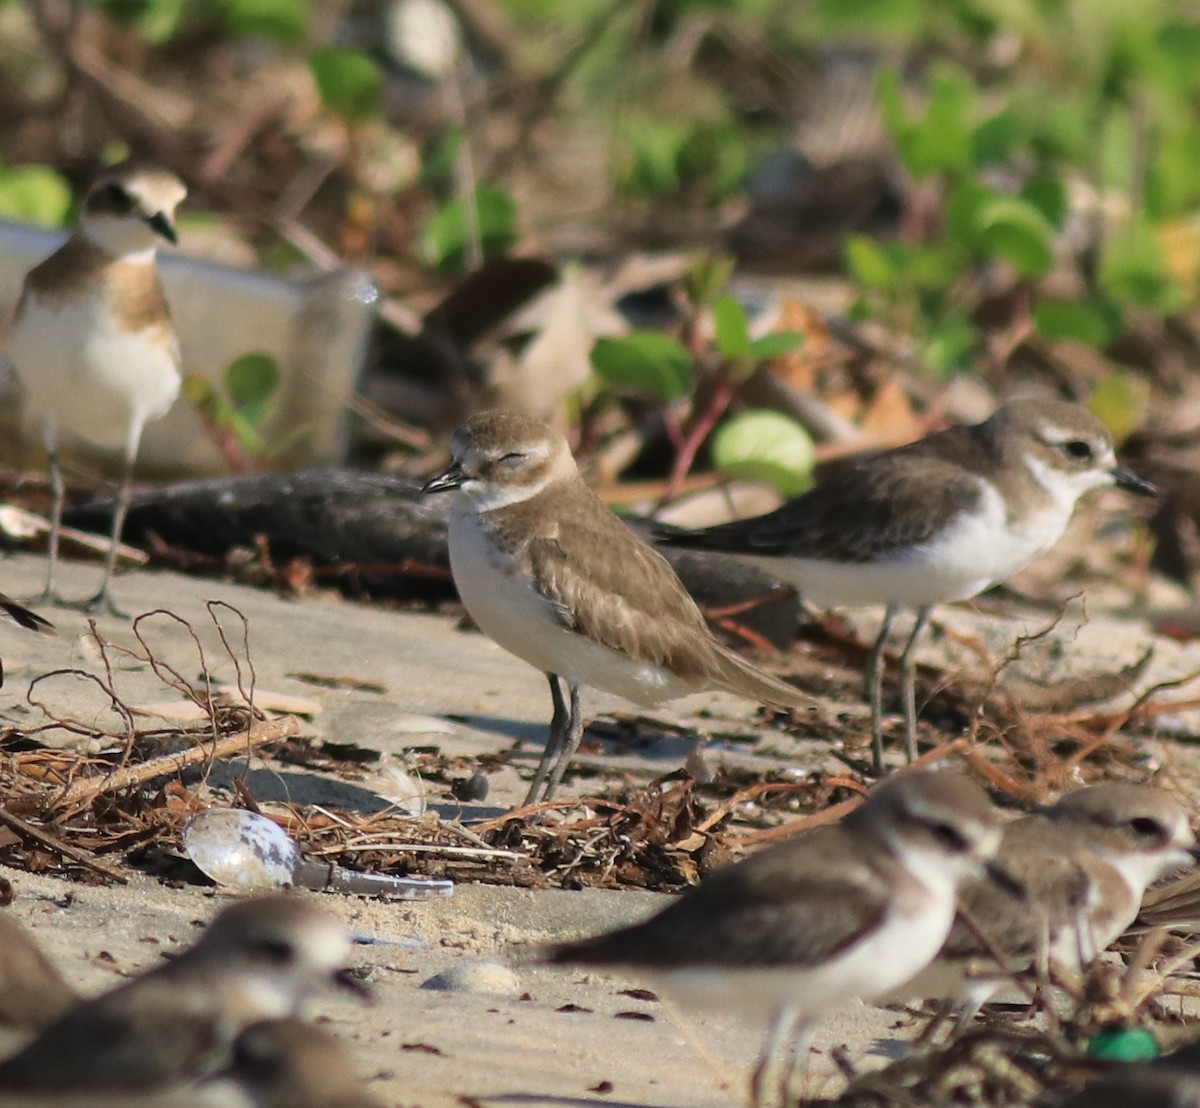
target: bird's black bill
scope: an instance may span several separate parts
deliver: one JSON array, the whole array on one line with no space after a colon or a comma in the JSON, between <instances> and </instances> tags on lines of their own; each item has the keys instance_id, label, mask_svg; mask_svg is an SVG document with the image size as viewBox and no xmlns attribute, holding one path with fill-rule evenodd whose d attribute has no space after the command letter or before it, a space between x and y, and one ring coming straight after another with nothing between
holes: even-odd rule
<instances>
[{"instance_id":1,"label":"bird's black bill","mask_svg":"<svg viewBox=\"0 0 1200 1108\"><path fill-rule=\"evenodd\" d=\"M178 244L178 235L174 226L164 213L161 212L145 217L145 222L158 234L173 244Z\"/></svg>"},{"instance_id":2,"label":"bird's black bill","mask_svg":"<svg viewBox=\"0 0 1200 1108\"><path fill-rule=\"evenodd\" d=\"M333 981L337 988L350 992L365 1000L374 1000L374 994L366 983L356 973L352 968L347 967L337 971L333 976Z\"/></svg>"},{"instance_id":3,"label":"bird's black bill","mask_svg":"<svg viewBox=\"0 0 1200 1108\"><path fill-rule=\"evenodd\" d=\"M421 493L425 495L458 489L463 484L465 477L459 463L454 463L444 470L427 481L422 488Z\"/></svg>"},{"instance_id":4,"label":"bird's black bill","mask_svg":"<svg viewBox=\"0 0 1200 1108\"><path fill-rule=\"evenodd\" d=\"M1023 900L1027 897L1027 891L1025 885L1014 877L1004 866L993 860L985 864L985 871L990 879L999 887L1005 891Z\"/></svg>"},{"instance_id":5,"label":"bird's black bill","mask_svg":"<svg viewBox=\"0 0 1200 1108\"><path fill-rule=\"evenodd\" d=\"M1156 486L1126 467L1119 465L1109 471L1115 484L1120 488L1139 495L1150 496L1158 496L1158 490Z\"/></svg>"}]
</instances>

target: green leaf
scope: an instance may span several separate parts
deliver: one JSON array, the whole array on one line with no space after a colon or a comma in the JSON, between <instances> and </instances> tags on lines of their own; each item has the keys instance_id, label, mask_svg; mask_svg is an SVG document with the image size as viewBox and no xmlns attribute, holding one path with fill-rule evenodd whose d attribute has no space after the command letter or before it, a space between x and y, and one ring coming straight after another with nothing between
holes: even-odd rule
<instances>
[{"instance_id":1,"label":"green leaf","mask_svg":"<svg viewBox=\"0 0 1200 1108\"><path fill-rule=\"evenodd\" d=\"M846 238L844 252L847 267L852 277L864 287L888 290L894 289L897 281L897 272L887 251L876 240L864 235L851 235Z\"/></svg>"},{"instance_id":2,"label":"green leaf","mask_svg":"<svg viewBox=\"0 0 1200 1108\"><path fill-rule=\"evenodd\" d=\"M460 271L466 266L469 225L463 201L456 199L443 206L426 221L418 235L419 251L428 266L441 271ZM517 206L508 193L499 189L484 187L474 193L475 213L482 250L485 258L505 253L517 240Z\"/></svg>"},{"instance_id":3,"label":"green leaf","mask_svg":"<svg viewBox=\"0 0 1200 1108\"><path fill-rule=\"evenodd\" d=\"M1039 332L1050 341L1073 340L1101 349L1108 345L1121 331L1123 324L1122 312L1116 306L1103 301L1078 302L1047 300L1035 305L1032 315Z\"/></svg>"},{"instance_id":4,"label":"green leaf","mask_svg":"<svg viewBox=\"0 0 1200 1108\"><path fill-rule=\"evenodd\" d=\"M380 114L383 100L383 79L381 70L374 60L361 51L346 47L328 46L317 49L310 55L309 64L323 104L331 111L350 120L359 120Z\"/></svg>"},{"instance_id":5,"label":"green leaf","mask_svg":"<svg viewBox=\"0 0 1200 1108\"><path fill-rule=\"evenodd\" d=\"M731 296L725 294L714 303L713 312L716 345L718 350L725 358L733 360L745 358L750 353L750 342L747 317L741 304Z\"/></svg>"},{"instance_id":6,"label":"green leaf","mask_svg":"<svg viewBox=\"0 0 1200 1108\"><path fill-rule=\"evenodd\" d=\"M1054 261L1053 228L1039 209L1028 202L1017 197L998 197L983 206L979 213L979 239L984 251L1009 261L1022 277L1029 278L1039 277L1050 269Z\"/></svg>"},{"instance_id":7,"label":"green leaf","mask_svg":"<svg viewBox=\"0 0 1200 1108\"><path fill-rule=\"evenodd\" d=\"M647 393L663 401L674 400L685 394L691 383L693 360L688 350L677 340L660 332L643 330L618 338L599 338L591 351L591 363L598 376L614 388Z\"/></svg>"},{"instance_id":8,"label":"green leaf","mask_svg":"<svg viewBox=\"0 0 1200 1108\"><path fill-rule=\"evenodd\" d=\"M810 485L815 456L812 440L803 427L793 419L773 410L753 409L742 412L725 421L714 434L711 447L713 463L716 469L725 476L763 481L787 496L797 495Z\"/></svg>"},{"instance_id":9,"label":"green leaf","mask_svg":"<svg viewBox=\"0 0 1200 1108\"><path fill-rule=\"evenodd\" d=\"M953 239L970 251L977 253L982 249L981 234L981 213L998 195L994 190L973 178L962 182L950 193L945 206L945 227Z\"/></svg>"},{"instance_id":10,"label":"green leaf","mask_svg":"<svg viewBox=\"0 0 1200 1108\"><path fill-rule=\"evenodd\" d=\"M233 35L259 37L285 42L296 42L302 40L308 28L310 17L310 0L222 0L226 26Z\"/></svg>"},{"instance_id":11,"label":"green leaf","mask_svg":"<svg viewBox=\"0 0 1200 1108\"><path fill-rule=\"evenodd\" d=\"M239 357L229 366L225 376L225 387L235 411L253 426L261 422L266 416L278 389L279 373L274 359L266 353L254 352Z\"/></svg>"},{"instance_id":12,"label":"green leaf","mask_svg":"<svg viewBox=\"0 0 1200 1108\"><path fill-rule=\"evenodd\" d=\"M699 308L714 303L728 283L736 266L736 259L730 255L705 253L698 256L690 266L684 278L684 286L691 304Z\"/></svg>"},{"instance_id":13,"label":"green leaf","mask_svg":"<svg viewBox=\"0 0 1200 1108\"><path fill-rule=\"evenodd\" d=\"M1113 232L1106 241L1106 252L1100 270L1100 285L1109 296L1119 303L1128 303L1158 311L1168 311L1178 306L1181 296L1168 269L1153 227L1144 220Z\"/></svg>"},{"instance_id":14,"label":"green leaf","mask_svg":"<svg viewBox=\"0 0 1200 1108\"><path fill-rule=\"evenodd\" d=\"M972 162L975 167L1007 164L1021 136L1020 122L1015 111L1008 107L980 123L971 135Z\"/></svg>"},{"instance_id":15,"label":"green leaf","mask_svg":"<svg viewBox=\"0 0 1200 1108\"><path fill-rule=\"evenodd\" d=\"M631 160L621 179L623 190L634 195L652 198L661 196L677 189L681 178L681 160L684 148L691 134L688 124L677 120L639 119L629 123L628 141Z\"/></svg>"},{"instance_id":16,"label":"green leaf","mask_svg":"<svg viewBox=\"0 0 1200 1108\"><path fill-rule=\"evenodd\" d=\"M26 165L0 168L0 215L23 220L45 227L61 227L64 223L72 207L72 192L65 179L52 168L40 165Z\"/></svg>"},{"instance_id":17,"label":"green leaf","mask_svg":"<svg viewBox=\"0 0 1200 1108\"><path fill-rule=\"evenodd\" d=\"M806 337L802 332L792 331L776 331L764 335L750 342L749 352L754 361L761 361L781 356L802 347Z\"/></svg>"},{"instance_id":18,"label":"green leaf","mask_svg":"<svg viewBox=\"0 0 1200 1108\"><path fill-rule=\"evenodd\" d=\"M1129 437L1141 423L1148 400L1150 388L1146 381L1130 374L1118 371L1111 374L1099 383L1089 398L1088 407L1109 431L1115 442L1119 444Z\"/></svg>"},{"instance_id":19,"label":"green leaf","mask_svg":"<svg viewBox=\"0 0 1200 1108\"><path fill-rule=\"evenodd\" d=\"M1040 176L1030 180L1021 189L1019 196L1039 210L1048 222L1057 230L1062 230L1069 208L1066 185L1061 178L1049 176Z\"/></svg>"},{"instance_id":20,"label":"green leaf","mask_svg":"<svg viewBox=\"0 0 1200 1108\"><path fill-rule=\"evenodd\" d=\"M951 316L930 328L921 345L921 358L925 365L936 374L942 377L972 369L977 342L976 329L966 317Z\"/></svg>"}]
</instances>

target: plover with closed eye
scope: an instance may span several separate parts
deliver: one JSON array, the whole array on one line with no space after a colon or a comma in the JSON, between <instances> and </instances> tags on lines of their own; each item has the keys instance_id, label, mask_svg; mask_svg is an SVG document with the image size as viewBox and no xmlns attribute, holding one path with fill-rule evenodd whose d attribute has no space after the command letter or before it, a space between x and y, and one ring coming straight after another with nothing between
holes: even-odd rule
<instances>
[{"instance_id":1,"label":"plover with closed eye","mask_svg":"<svg viewBox=\"0 0 1200 1108\"><path fill-rule=\"evenodd\" d=\"M960 891L960 907L973 925L957 919L940 954L918 977L885 998L884 1002L901 1002L915 998L937 999L957 1009L960 1028L1017 973L1045 979L1050 966L1074 976L1123 934L1136 917L1147 888L1164 875L1195 864L1200 856L1183 804L1161 788L1113 782L1077 789L1042 811L1007 824L997 861L1022 886L1022 896L985 878L968 880ZM1004 959L999 967L993 956Z\"/></svg>"},{"instance_id":2,"label":"plover with closed eye","mask_svg":"<svg viewBox=\"0 0 1200 1108\"><path fill-rule=\"evenodd\" d=\"M552 797L583 735L580 687L595 687L648 707L704 689L722 689L776 708L793 708L812 702L798 689L762 671L714 638L701 612L667 562L620 521L584 483L564 437L542 423L514 413L494 411L473 416L452 438L453 464L424 484L425 494L458 490L449 522L449 554L456 587L471 618L500 646L546 673L552 693L553 715L549 738L525 803Z\"/></svg>"},{"instance_id":3,"label":"plover with closed eye","mask_svg":"<svg viewBox=\"0 0 1200 1108\"><path fill-rule=\"evenodd\" d=\"M938 953L953 922L957 887L970 876L989 867L1000 881L1008 879L992 860L1001 842L998 814L978 786L954 770L905 772L876 787L862 805L838 824L819 828L716 871L646 922L593 938L560 944L545 955L548 962L625 969L685 1009L727 1011L766 1028L765 1044L750 1082L751 1104L763 1103L767 1076L794 1037L803 1057L818 1018L856 999L871 1000L911 978ZM780 1086L786 1104L790 1066L784 1064Z\"/></svg>"},{"instance_id":4,"label":"plover with closed eye","mask_svg":"<svg viewBox=\"0 0 1200 1108\"><path fill-rule=\"evenodd\" d=\"M294 1016L308 997L326 987L337 985L363 991L346 970L351 938L342 923L305 897L276 894L235 903L216 917L193 947L166 963L112 991L71 1008L18 1053L0 1063L0 1091L129 1091L150 1089L211 1074L229 1062L233 1040L241 1030L258 1021Z\"/></svg>"},{"instance_id":5,"label":"plover with closed eye","mask_svg":"<svg viewBox=\"0 0 1200 1108\"><path fill-rule=\"evenodd\" d=\"M145 424L166 414L181 391L180 351L155 260L160 242L176 243L175 211L187 192L182 182L168 170L125 162L100 174L85 196L77 229L63 246L28 273L7 336L6 352L24 388L26 404L40 421L50 468L52 507L45 600L57 600L54 584L64 492L59 460L60 435L64 432L105 448L123 451L124 471L113 513L112 542L106 556L101 589L85 606L116 611L109 592L119 540L129 502L133 469Z\"/></svg>"},{"instance_id":6,"label":"plover with closed eye","mask_svg":"<svg viewBox=\"0 0 1200 1108\"><path fill-rule=\"evenodd\" d=\"M766 515L693 531L666 529L657 536L665 544L700 547L755 557L778 577L795 584L808 601L819 606L885 606L884 621L869 654L865 678L872 723L872 750L876 770L883 761L881 686L884 645L900 609L916 609L916 621L899 660L908 760L916 755L915 646L935 604L969 598L1011 576L1055 544L1067 526L1079 497L1093 489L1110 485L1152 496L1155 487L1116 462L1111 436L1098 419L1081 407L1056 400L1025 398L1007 401L981 424L948 428L904 447L862 455L840 463L811 490Z\"/></svg>"}]
</instances>

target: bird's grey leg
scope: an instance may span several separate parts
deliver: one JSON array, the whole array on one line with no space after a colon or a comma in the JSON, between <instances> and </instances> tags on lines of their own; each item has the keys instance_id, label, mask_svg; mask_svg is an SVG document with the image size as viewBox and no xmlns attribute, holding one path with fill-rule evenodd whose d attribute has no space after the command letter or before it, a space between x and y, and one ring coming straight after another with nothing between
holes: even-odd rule
<instances>
[{"instance_id":1,"label":"bird's grey leg","mask_svg":"<svg viewBox=\"0 0 1200 1108\"><path fill-rule=\"evenodd\" d=\"M776 1011L769 1027L759 1059L751 1076L749 1087L749 1108L761 1108L765 1102L763 1097L765 1080L779 1054L790 1046L793 1030L797 1027L798 1013L792 1008L785 1007ZM785 1084L790 1074L790 1065L784 1069L783 1078Z\"/></svg>"},{"instance_id":2,"label":"bird's grey leg","mask_svg":"<svg viewBox=\"0 0 1200 1108\"><path fill-rule=\"evenodd\" d=\"M900 658L901 691L905 725L906 755L909 762L914 761L917 755L917 732L916 691L915 687L916 677L915 647L918 639L928 622L932 610L928 605L918 610L912 631Z\"/></svg>"},{"instance_id":3,"label":"bird's grey leg","mask_svg":"<svg viewBox=\"0 0 1200 1108\"><path fill-rule=\"evenodd\" d=\"M524 802L525 806L537 803L541 797L542 787L556 753L562 744L570 721L566 704L563 698L559 679L556 674L548 673L547 677L551 691L553 704L553 712L546 743Z\"/></svg>"},{"instance_id":4,"label":"bird's grey leg","mask_svg":"<svg viewBox=\"0 0 1200 1108\"><path fill-rule=\"evenodd\" d=\"M552 773L542 800L550 800L557 790L567 769L579 746L584 728L580 697L580 684L574 682L569 683L570 711L566 739L562 746Z\"/></svg>"},{"instance_id":5,"label":"bird's grey leg","mask_svg":"<svg viewBox=\"0 0 1200 1108\"><path fill-rule=\"evenodd\" d=\"M47 422L43 428L43 439L48 458L49 478L52 498L48 546L46 583L42 593L33 599L32 603L57 603L59 598L54 588L54 579L58 558L63 507L65 492L57 443L57 432L54 423Z\"/></svg>"},{"instance_id":6,"label":"bird's grey leg","mask_svg":"<svg viewBox=\"0 0 1200 1108\"><path fill-rule=\"evenodd\" d=\"M870 707L872 736L872 754L875 772L882 772L883 766L882 705L882 669L884 648L893 623L898 612L898 605L892 604L887 607L881 628L868 656L865 675L865 694Z\"/></svg>"},{"instance_id":7,"label":"bird's grey leg","mask_svg":"<svg viewBox=\"0 0 1200 1108\"><path fill-rule=\"evenodd\" d=\"M799 1074L802 1089L807 1071L809 1052L816 1030L816 1025L813 1021L801 1019L793 1012L788 1029L788 1050L784 1067L780 1075L779 1086L780 1104L787 1108L793 1104L792 1089L796 1075Z\"/></svg>"},{"instance_id":8,"label":"bird's grey leg","mask_svg":"<svg viewBox=\"0 0 1200 1108\"><path fill-rule=\"evenodd\" d=\"M87 604L88 610L95 611L104 609L113 615L123 617L127 615L116 606L111 596L110 587L118 552L118 548L131 498L134 467L139 449L142 427L140 423L130 427L126 445L123 474L114 510L113 524L110 537L110 546L105 559L104 573L100 590Z\"/></svg>"}]
</instances>

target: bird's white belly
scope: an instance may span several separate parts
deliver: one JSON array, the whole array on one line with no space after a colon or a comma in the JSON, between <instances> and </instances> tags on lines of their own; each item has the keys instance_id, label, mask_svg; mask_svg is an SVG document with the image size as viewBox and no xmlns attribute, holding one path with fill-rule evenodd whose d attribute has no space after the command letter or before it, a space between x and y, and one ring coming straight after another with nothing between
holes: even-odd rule
<instances>
[{"instance_id":1,"label":"bird's white belly","mask_svg":"<svg viewBox=\"0 0 1200 1108\"><path fill-rule=\"evenodd\" d=\"M175 346L163 331L130 332L117 329L101 300L95 297L66 304L46 304L30 296L21 317L10 334L7 351L24 389L29 410L62 428L102 447L119 448L125 446L131 425L140 426L165 414L177 398L181 383Z\"/></svg>"},{"instance_id":2,"label":"bird's white belly","mask_svg":"<svg viewBox=\"0 0 1200 1108\"><path fill-rule=\"evenodd\" d=\"M460 499L451 510L449 533L450 561L457 589L470 616L489 637L513 654L546 673L558 674L569 682L601 689L647 707L696 691L696 687L655 664L640 662L563 627L552 604L534 590L530 581L494 546L475 511Z\"/></svg>"},{"instance_id":3,"label":"bird's white belly","mask_svg":"<svg viewBox=\"0 0 1200 1108\"><path fill-rule=\"evenodd\" d=\"M1011 576L1055 543L1069 522L1070 511L1053 504L1019 526L1013 526L1006 517L1003 499L993 489L987 488L977 512L967 513L933 539L883 561L871 563L846 563L815 559L782 559L774 572L796 583L807 600L819 606L860 606L896 604L914 608L972 597L993 584Z\"/></svg>"}]
</instances>

